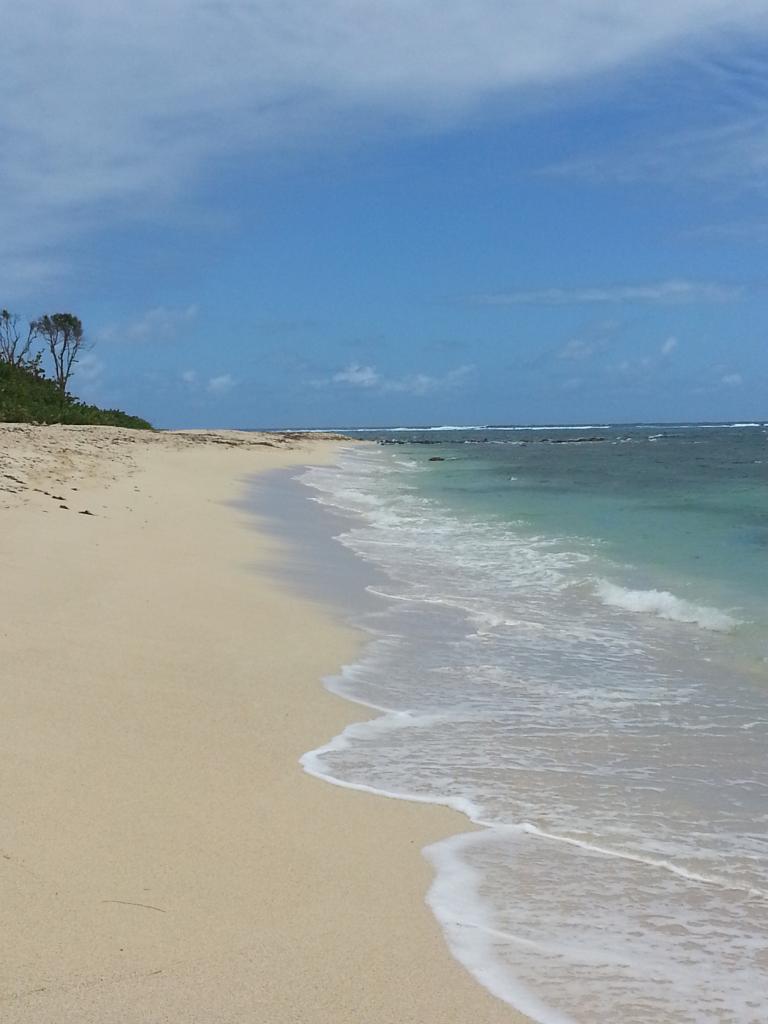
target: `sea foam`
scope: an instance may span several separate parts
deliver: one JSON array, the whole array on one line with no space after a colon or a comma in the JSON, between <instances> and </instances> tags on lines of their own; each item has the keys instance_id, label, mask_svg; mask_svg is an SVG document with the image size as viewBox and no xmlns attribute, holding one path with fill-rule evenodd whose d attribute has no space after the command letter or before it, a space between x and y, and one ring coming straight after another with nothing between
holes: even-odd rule
<instances>
[{"instance_id":1,"label":"sea foam","mask_svg":"<svg viewBox=\"0 0 768 1024\"><path fill-rule=\"evenodd\" d=\"M764 707L761 694L732 672L725 695L717 669L720 634L737 624L726 612L685 601L666 591L635 591L609 583L598 554L572 550L564 538L524 535L513 524L462 516L426 495L424 466L383 449L346 450L338 466L317 467L302 476L320 505L348 516L338 541L378 569L378 583L368 588L381 604L354 619L371 637L358 661L325 683L331 691L380 711L380 717L357 723L301 759L306 771L335 784L387 796L453 807L483 828L436 843L424 852L437 871L428 900L457 959L489 990L543 1024L646 1024L650 1020L694 1024L760 1024L768 1018L765 971L768 875L762 831L765 816Z\"/></svg>"},{"instance_id":2,"label":"sea foam","mask_svg":"<svg viewBox=\"0 0 768 1024\"><path fill-rule=\"evenodd\" d=\"M740 620L716 608L697 604L678 597L667 591L654 589L644 590L629 589L602 579L596 583L596 593L604 604L628 611L655 615L660 618L682 623L699 625L703 629L720 632L730 632L740 624Z\"/></svg>"}]
</instances>

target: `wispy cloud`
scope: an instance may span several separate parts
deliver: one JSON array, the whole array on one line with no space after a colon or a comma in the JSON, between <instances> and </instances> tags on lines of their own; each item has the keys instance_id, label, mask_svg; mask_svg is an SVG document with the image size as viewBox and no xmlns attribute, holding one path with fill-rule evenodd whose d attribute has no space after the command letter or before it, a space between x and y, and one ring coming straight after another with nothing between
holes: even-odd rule
<instances>
[{"instance_id":1,"label":"wispy cloud","mask_svg":"<svg viewBox=\"0 0 768 1024\"><path fill-rule=\"evenodd\" d=\"M674 186L688 186L692 181L710 185L727 182L737 185L764 188L768 180L768 102L763 109L745 116L736 110L718 124L704 128L670 131L665 135L651 133L632 142L563 160L546 168L545 173L549 175L600 182L612 181L627 184L650 181L657 181Z\"/></svg>"},{"instance_id":2,"label":"wispy cloud","mask_svg":"<svg viewBox=\"0 0 768 1024\"><path fill-rule=\"evenodd\" d=\"M104 373L106 366L103 360L91 352L85 351L78 359L75 365L75 373L79 380L85 381L92 384L98 381Z\"/></svg>"},{"instance_id":3,"label":"wispy cloud","mask_svg":"<svg viewBox=\"0 0 768 1024\"><path fill-rule=\"evenodd\" d=\"M730 373L721 377L721 383L729 387L740 387L743 383L743 376L739 373Z\"/></svg>"},{"instance_id":4,"label":"wispy cloud","mask_svg":"<svg viewBox=\"0 0 768 1024\"><path fill-rule=\"evenodd\" d=\"M584 341L580 339L571 339L558 353L558 358L565 360L582 361L589 359L603 346L598 342L594 341Z\"/></svg>"},{"instance_id":5,"label":"wispy cloud","mask_svg":"<svg viewBox=\"0 0 768 1024\"><path fill-rule=\"evenodd\" d=\"M765 243L768 239L768 221L762 220L752 220L704 224L688 228L678 233L676 237L685 241L722 243Z\"/></svg>"},{"instance_id":6,"label":"wispy cloud","mask_svg":"<svg viewBox=\"0 0 768 1024\"><path fill-rule=\"evenodd\" d=\"M182 308L156 307L146 311L133 320L127 322L107 325L96 331L98 340L106 342L120 341L125 342L148 342L167 341L176 337L182 329L192 323L198 315L198 306L193 304Z\"/></svg>"},{"instance_id":7,"label":"wispy cloud","mask_svg":"<svg viewBox=\"0 0 768 1024\"><path fill-rule=\"evenodd\" d=\"M382 387L384 391L404 393L414 395L423 395L437 391L449 390L458 387L473 371L473 367L469 365L464 365L439 376L433 376L419 373L384 381Z\"/></svg>"},{"instance_id":8,"label":"wispy cloud","mask_svg":"<svg viewBox=\"0 0 768 1024\"><path fill-rule=\"evenodd\" d=\"M679 339L674 336L669 336L655 349L648 347L644 355L633 353L616 363L610 363L605 366L606 372L611 375L616 375L627 380L666 380L676 373L675 363L669 357L679 348Z\"/></svg>"},{"instance_id":9,"label":"wispy cloud","mask_svg":"<svg viewBox=\"0 0 768 1024\"><path fill-rule=\"evenodd\" d=\"M371 366L364 366L357 364L350 364L349 366L333 375L331 379L334 383L338 383L347 384L358 387L369 388L379 386L381 382L380 374Z\"/></svg>"},{"instance_id":10,"label":"wispy cloud","mask_svg":"<svg viewBox=\"0 0 768 1024\"><path fill-rule=\"evenodd\" d=\"M237 382L231 374L226 373L209 378L206 386L209 393L217 397L220 397L231 391L235 387Z\"/></svg>"},{"instance_id":11,"label":"wispy cloud","mask_svg":"<svg viewBox=\"0 0 768 1024\"><path fill-rule=\"evenodd\" d=\"M523 305L556 306L586 304L609 304L632 303L655 304L679 304L709 302L721 303L734 301L743 297L747 291L745 285L672 279L653 283L569 288L553 287L538 289L522 289L476 296L471 301L484 305Z\"/></svg>"},{"instance_id":12,"label":"wispy cloud","mask_svg":"<svg viewBox=\"0 0 768 1024\"><path fill-rule=\"evenodd\" d=\"M0 258L7 279L19 288L35 286L43 276L61 270L60 248L76 233L163 210L183 184L186 190L213 157L346 135L390 131L395 119L408 126L445 127L468 115L486 99L513 93L518 97L561 87L666 55L671 47L717 46L724 28L765 31L765 4L759 0L554 0L547 4L499 0L411 0L407 3L349 0L250 0L101 2L97 0L42 0L7 6L2 29L10 44L4 51L0 117L3 132Z\"/></svg>"},{"instance_id":13,"label":"wispy cloud","mask_svg":"<svg viewBox=\"0 0 768 1024\"><path fill-rule=\"evenodd\" d=\"M409 374L398 377L390 377L383 375L373 366L353 363L327 378L314 381L315 386L342 385L349 387L376 391L380 393L399 393L417 396L450 389L457 387L475 369L469 365L460 366L441 375L431 375L420 373Z\"/></svg>"}]
</instances>

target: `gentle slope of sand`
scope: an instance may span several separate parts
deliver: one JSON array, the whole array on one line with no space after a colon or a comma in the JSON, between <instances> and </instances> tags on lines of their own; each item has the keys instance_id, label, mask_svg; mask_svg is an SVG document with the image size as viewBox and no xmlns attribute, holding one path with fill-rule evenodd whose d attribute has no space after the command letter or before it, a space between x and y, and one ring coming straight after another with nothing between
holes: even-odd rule
<instances>
[{"instance_id":1,"label":"gentle slope of sand","mask_svg":"<svg viewBox=\"0 0 768 1024\"><path fill-rule=\"evenodd\" d=\"M293 439L265 448L256 435L141 434L107 428L0 427L0 561L3 579L0 619L0 887L0 1018L7 1024L222 1024L270 1022L507 1022L523 1019L483 991L451 957L423 898L431 876L419 848L464 826L447 810L391 801L326 785L302 773L296 759L360 716L360 710L325 693L318 680L354 654L358 638L331 622L324 610L281 589L255 570L275 549L229 501L238 497L245 477L262 469L323 460L335 450L330 441Z\"/></svg>"}]
</instances>

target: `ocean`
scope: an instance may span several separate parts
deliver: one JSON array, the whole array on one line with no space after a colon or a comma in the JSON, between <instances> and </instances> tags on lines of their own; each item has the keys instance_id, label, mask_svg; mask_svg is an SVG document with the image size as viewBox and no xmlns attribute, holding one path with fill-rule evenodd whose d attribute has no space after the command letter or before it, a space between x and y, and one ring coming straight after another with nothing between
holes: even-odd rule
<instances>
[{"instance_id":1,"label":"ocean","mask_svg":"<svg viewBox=\"0 0 768 1024\"><path fill-rule=\"evenodd\" d=\"M335 465L304 469L299 478L303 494L332 514L336 540L356 561L368 591L351 618L370 637L359 659L325 684L335 692L379 713L303 756L304 769L333 783L456 808L477 826L425 849L436 875L427 899L455 956L487 989L542 1024L766 1023L768 1014L768 431L765 424L596 426L363 430L358 436L384 443L346 446Z\"/></svg>"}]
</instances>

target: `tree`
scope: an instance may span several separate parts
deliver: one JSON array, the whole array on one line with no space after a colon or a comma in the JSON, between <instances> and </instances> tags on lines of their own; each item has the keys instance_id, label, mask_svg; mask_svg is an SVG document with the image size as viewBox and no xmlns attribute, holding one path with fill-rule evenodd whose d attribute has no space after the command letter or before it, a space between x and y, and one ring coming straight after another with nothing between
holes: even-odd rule
<instances>
[{"instance_id":1,"label":"tree","mask_svg":"<svg viewBox=\"0 0 768 1024\"><path fill-rule=\"evenodd\" d=\"M31 355L33 344L37 336L37 332L34 322L29 324L26 333L21 326L21 319L18 314L12 313L3 308L0 312L0 361L16 366L22 366L35 367L39 359L39 355Z\"/></svg>"},{"instance_id":2,"label":"tree","mask_svg":"<svg viewBox=\"0 0 768 1024\"><path fill-rule=\"evenodd\" d=\"M31 326L46 344L52 360L54 372L54 379L62 395L66 394L67 386L80 352L84 345L83 327L79 318L69 313L57 313L43 316L32 322Z\"/></svg>"}]
</instances>

